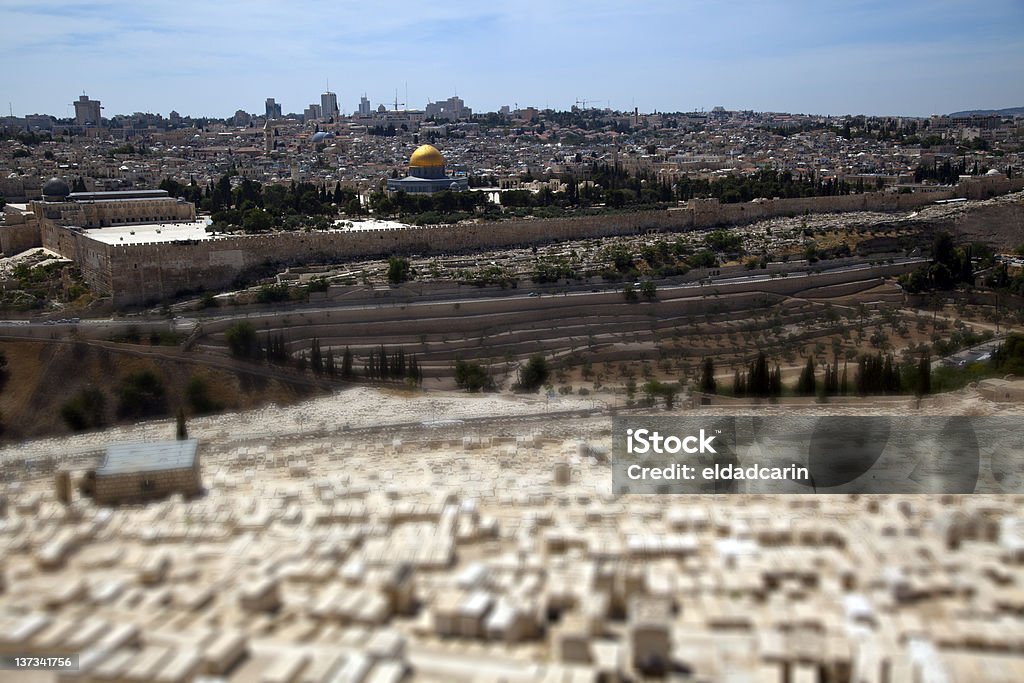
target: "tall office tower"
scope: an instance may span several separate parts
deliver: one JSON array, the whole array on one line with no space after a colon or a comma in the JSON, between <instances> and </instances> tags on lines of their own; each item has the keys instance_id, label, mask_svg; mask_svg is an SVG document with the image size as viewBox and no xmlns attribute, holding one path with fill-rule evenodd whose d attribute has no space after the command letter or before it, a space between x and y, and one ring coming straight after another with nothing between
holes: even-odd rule
<instances>
[{"instance_id":1,"label":"tall office tower","mask_svg":"<svg viewBox=\"0 0 1024 683\"><path fill-rule=\"evenodd\" d=\"M321 95L321 116L326 119L332 118L337 119L340 113L336 94L329 91L329 90Z\"/></svg>"},{"instance_id":2,"label":"tall office tower","mask_svg":"<svg viewBox=\"0 0 1024 683\"><path fill-rule=\"evenodd\" d=\"M370 116L372 112L370 102L364 93L360 100L358 111L359 116Z\"/></svg>"},{"instance_id":3,"label":"tall office tower","mask_svg":"<svg viewBox=\"0 0 1024 683\"><path fill-rule=\"evenodd\" d=\"M83 93L74 104L77 125L100 125L101 121L101 103L97 100L91 100Z\"/></svg>"},{"instance_id":4,"label":"tall office tower","mask_svg":"<svg viewBox=\"0 0 1024 683\"><path fill-rule=\"evenodd\" d=\"M280 104L276 103L275 98L267 98L265 103L266 107L266 118L271 119L277 119L282 118L282 110Z\"/></svg>"}]
</instances>

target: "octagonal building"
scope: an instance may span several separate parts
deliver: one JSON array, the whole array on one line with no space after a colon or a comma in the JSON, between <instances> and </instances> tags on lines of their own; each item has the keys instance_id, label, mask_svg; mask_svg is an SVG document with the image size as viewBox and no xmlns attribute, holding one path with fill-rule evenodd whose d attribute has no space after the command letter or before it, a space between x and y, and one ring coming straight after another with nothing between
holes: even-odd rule
<instances>
[{"instance_id":1,"label":"octagonal building","mask_svg":"<svg viewBox=\"0 0 1024 683\"><path fill-rule=\"evenodd\" d=\"M445 190L456 191L465 191L469 189L467 178L455 178L447 175L445 161L440 151L430 144L424 144L417 148L410 157L407 177L387 180L387 192L395 192L402 191L412 194L431 194Z\"/></svg>"}]
</instances>

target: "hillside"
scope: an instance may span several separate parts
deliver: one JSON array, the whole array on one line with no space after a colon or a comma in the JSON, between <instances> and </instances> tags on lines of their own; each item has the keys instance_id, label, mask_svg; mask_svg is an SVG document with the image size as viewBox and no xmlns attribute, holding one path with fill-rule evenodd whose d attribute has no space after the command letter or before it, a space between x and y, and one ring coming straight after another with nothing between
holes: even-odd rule
<instances>
[{"instance_id":1,"label":"hillside","mask_svg":"<svg viewBox=\"0 0 1024 683\"><path fill-rule=\"evenodd\" d=\"M1015 117L1020 116L1024 116L1024 107L1010 107L1012 108L994 109L982 109L959 111L947 115L951 117L978 115L982 116L995 114L1002 116L1010 116Z\"/></svg>"},{"instance_id":2,"label":"hillside","mask_svg":"<svg viewBox=\"0 0 1024 683\"><path fill-rule=\"evenodd\" d=\"M0 390L0 413L5 441L72 432L61 413L63 405L80 397L88 390L103 397L100 401L93 401L84 412L104 426L135 420L124 412L122 390L128 377L151 371L162 389L145 414L156 417L174 415L181 406L190 413L189 386L197 377L208 406L216 410L246 409L272 402L287 404L319 393L315 384L307 381L295 381L207 365L159 355L148 356L134 348L91 344L79 341L55 342L3 342L0 347L7 360L6 376Z\"/></svg>"}]
</instances>

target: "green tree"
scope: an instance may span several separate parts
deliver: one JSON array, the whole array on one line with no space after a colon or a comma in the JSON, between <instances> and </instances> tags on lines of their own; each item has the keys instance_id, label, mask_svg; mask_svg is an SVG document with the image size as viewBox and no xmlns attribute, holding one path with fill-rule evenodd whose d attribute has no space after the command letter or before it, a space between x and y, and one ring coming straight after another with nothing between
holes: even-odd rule
<instances>
[{"instance_id":1,"label":"green tree","mask_svg":"<svg viewBox=\"0 0 1024 683\"><path fill-rule=\"evenodd\" d=\"M700 389L702 393L715 394L717 391L717 384L714 375L714 365L712 357L706 357L703 362L702 374L700 384Z\"/></svg>"},{"instance_id":2,"label":"green tree","mask_svg":"<svg viewBox=\"0 0 1024 683\"><path fill-rule=\"evenodd\" d=\"M118 390L119 398L118 414L122 417L131 418L141 418L161 414L165 409L165 389L162 381L158 375L151 370L144 370L127 375L121 382Z\"/></svg>"},{"instance_id":3,"label":"green tree","mask_svg":"<svg viewBox=\"0 0 1024 683\"><path fill-rule=\"evenodd\" d=\"M651 280L644 280L641 285L640 292L645 299L654 300L657 298L656 289L657 291L656 284Z\"/></svg>"},{"instance_id":4,"label":"green tree","mask_svg":"<svg viewBox=\"0 0 1024 683\"><path fill-rule=\"evenodd\" d=\"M176 436L177 440L186 440L188 436L186 416L184 408L179 408L176 417Z\"/></svg>"},{"instance_id":5,"label":"green tree","mask_svg":"<svg viewBox=\"0 0 1024 683\"><path fill-rule=\"evenodd\" d=\"M385 380L390 377L390 369L388 361L388 355L385 346L381 344L377 358L377 379Z\"/></svg>"},{"instance_id":6,"label":"green tree","mask_svg":"<svg viewBox=\"0 0 1024 683\"><path fill-rule=\"evenodd\" d=\"M799 378L797 386L797 393L802 396L813 396L816 391L815 364L813 356L808 356L807 362Z\"/></svg>"},{"instance_id":7,"label":"green tree","mask_svg":"<svg viewBox=\"0 0 1024 683\"><path fill-rule=\"evenodd\" d=\"M733 395L736 397L743 397L746 393L745 377L737 367L734 371L733 384Z\"/></svg>"},{"instance_id":8,"label":"green tree","mask_svg":"<svg viewBox=\"0 0 1024 683\"><path fill-rule=\"evenodd\" d=\"M260 351L255 329L252 324L246 321L239 321L229 326L225 332L225 340L232 355L237 358L253 359L258 357Z\"/></svg>"},{"instance_id":9,"label":"green tree","mask_svg":"<svg viewBox=\"0 0 1024 683\"><path fill-rule=\"evenodd\" d=\"M763 352L759 352L757 358L751 363L747 379L746 388L747 395L764 398L772 395L772 378L768 367L766 355Z\"/></svg>"},{"instance_id":10,"label":"green tree","mask_svg":"<svg viewBox=\"0 0 1024 683\"><path fill-rule=\"evenodd\" d=\"M917 389L916 392L918 396L922 396L930 394L932 390L931 383L931 358L929 353L923 353L918 365Z\"/></svg>"},{"instance_id":11,"label":"green tree","mask_svg":"<svg viewBox=\"0 0 1024 683\"><path fill-rule=\"evenodd\" d=\"M242 226L245 232L250 233L260 233L270 231L273 226L273 220L270 214L260 208L251 208L244 213L242 221Z\"/></svg>"},{"instance_id":12,"label":"green tree","mask_svg":"<svg viewBox=\"0 0 1024 683\"><path fill-rule=\"evenodd\" d=\"M341 375L343 379L350 380L354 378L353 363L353 355L349 347L346 345L343 356L342 362Z\"/></svg>"},{"instance_id":13,"label":"green tree","mask_svg":"<svg viewBox=\"0 0 1024 683\"><path fill-rule=\"evenodd\" d=\"M533 392L545 384L548 380L550 372L547 361L542 354L534 354L529 359L525 365L520 369L518 382L515 387L518 391L529 392Z\"/></svg>"},{"instance_id":14,"label":"green tree","mask_svg":"<svg viewBox=\"0 0 1024 683\"><path fill-rule=\"evenodd\" d=\"M493 387L493 381L484 367L478 363L474 362L467 362L460 359L456 361L455 370L455 379L458 386L472 393L487 390Z\"/></svg>"},{"instance_id":15,"label":"green tree","mask_svg":"<svg viewBox=\"0 0 1024 683\"><path fill-rule=\"evenodd\" d=\"M80 391L72 398L62 404L60 414L66 425L73 431L81 431L104 427L106 422L106 398L100 389L90 387Z\"/></svg>"},{"instance_id":16,"label":"green tree","mask_svg":"<svg viewBox=\"0 0 1024 683\"><path fill-rule=\"evenodd\" d=\"M390 257L388 260L388 281L392 284L399 284L408 280L411 272L411 267L408 259L401 257Z\"/></svg>"},{"instance_id":17,"label":"green tree","mask_svg":"<svg viewBox=\"0 0 1024 683\"><path fill-rule=\"evenodd\" d=\"M314 336L311 346L310 359L313 372L318 376L322 375L324 371L323 355L322 354L319 339Z\"/></svg>"},{"instance_id":18,"label":"green tree","mask_svg":"<svg viewBox=\"0 0 1024 683\"><path fill-rule=\"evenodd\" d=\"M186 396L191 412L195 415L202 415L212 413L219 410L220 406L209 397L209 386L205 379L199 376L192 376L186 386Z\"/></svg>"},{"instance_id":19,"label":"green tree","mask_svg":"<svg viewBox=\"0 0 1024 683\"><path fill-rule=\"evenodd\" d=\"M674 402L679 389L678 385L674 384L667 384L663 386L662 394L665 401L665 408L668 412L674 408Z\"/></svg>"},{"instance_id":20,"label":"green tree","mask_svg":"<svg viewBox=\"0 0 1024 683\"><path fill-rule=\"evenodd\" d=\"M1008 335L1004 342L997 347L992 356L991 365L996 369L1003 373L1019 375L1024 375L1024 334L1015 332Z\"/></svg>"}]
</instances>

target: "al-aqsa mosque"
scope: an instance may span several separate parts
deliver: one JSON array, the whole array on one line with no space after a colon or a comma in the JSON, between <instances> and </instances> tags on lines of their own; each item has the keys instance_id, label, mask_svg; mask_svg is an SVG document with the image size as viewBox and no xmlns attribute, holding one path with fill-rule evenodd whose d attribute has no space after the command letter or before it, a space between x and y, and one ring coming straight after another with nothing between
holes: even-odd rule
<instances>
[{"instance_id":1,"label":"al-aqsa mosque","mask_svg":"<svg viewBox=\"0 0 1024 683\"><path fill-rule=\"evenodd\" d=\"M435 147L429 144L425 144L418 147L413 153L410 158L407 177L387 180L387 191L392 192L403 191L407 193L430 194L446 190L455 191L467 191L469 187L467 179L447 176L444 157Z\"/></svg>"}]
</instances>

